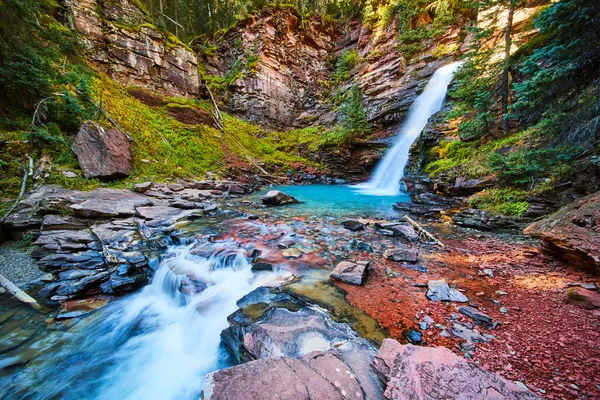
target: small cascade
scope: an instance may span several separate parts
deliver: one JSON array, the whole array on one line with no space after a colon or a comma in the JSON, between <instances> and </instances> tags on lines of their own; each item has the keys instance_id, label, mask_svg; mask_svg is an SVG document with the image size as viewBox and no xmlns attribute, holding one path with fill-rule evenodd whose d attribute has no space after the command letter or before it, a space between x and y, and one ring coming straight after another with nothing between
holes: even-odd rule
<instances>
[{"instance_id":1,"label":"small cascade","mask_svg":"<svg viewBox=\"0 0 600 400\"><path fill-rule=\"evenodd\" d=\"M229 326L226 318L237 309L236 301L258 287L281 284L290 274L284 271L254 273L245 255L235 241L212 243L204 242L170 247L156 270L152 283L138 293L116 301L86 318L64 334L64 342L40 361L28 364L13 383L12 393L27 393L27 397L33 399L61 398L66 399L198 399L206 373L229 365L228 357L220 347L220 333ZM214 254L204 257L194 254L194 246L202 247L202 254Z\"/></svg>"},{"instance_id":2,"label":"small cascade","mask_svg":"<svg viewBox=\"0 0 600 400\"><path fill-rule=\"evenodd\" d=\"M408 161L410 147L422 131L430 117L441 109L444 103L448 87L456 70L461 66L462 62L457 62L439 68L431 77L424 90L417 98L411 106L406 119L400 131L397 135L393 146L387 151L375 170L374 174L368 182L354 186L364 193L378 195L397 195L401 189L401 181L404 175L404 169Z\"/></svg>"}]
</instances>

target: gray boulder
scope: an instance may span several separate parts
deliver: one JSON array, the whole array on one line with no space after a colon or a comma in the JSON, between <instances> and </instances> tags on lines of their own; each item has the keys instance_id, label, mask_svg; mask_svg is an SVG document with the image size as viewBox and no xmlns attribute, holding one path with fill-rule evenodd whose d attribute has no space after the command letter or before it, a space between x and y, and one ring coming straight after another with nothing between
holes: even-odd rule
<instances>
[{"instance_id":1,"label":"gray boulder","mask_svg":"<svg viewBox=\"0 0 600 400\"><path fill-rule=\"evenodd\" d=\"M384 252L384 257L390 260L397 262L408 262L413 263L418 260L418 253L416 250L399 248L392 248L394 249L389 249Z\"/></svg>"},{"instance_id":2,"label":"gray boulder","mask_svg":"<svg viewBox=\"0 0 600 400\"><path fill-rule=\"evenodd\" d=\"M290 204L299 203L299 201L293 197L282 192L277 190L270 190L268 193L261 197L262 204L274 206Z\"/></svg>"},{"instance_id":3,"label":"gray boulder","mask_svg":"<svg viewBox=\"0 0 600 400\"><path fill-rule=\"evenodd\" d=\"M445 280L432 280L428 282L428 290L426 294L427 298L433 301L443 301L464 302L468 301L467 297L459 291L455 289L450 288Z\"/></svg>"},{"instance_id":4,"label":"gray boulder","mask_svg":"<svg viewBox=\"0 0 600 400\"><path fill-rule=\"evenodd\" d=\"M362 285L366 280L368 273L369 261L354 261L356 262L343 261L338 264L330 274L330 277L338 280L344 282L349 283L355 285Z\"/></svg>"}]
</instances>

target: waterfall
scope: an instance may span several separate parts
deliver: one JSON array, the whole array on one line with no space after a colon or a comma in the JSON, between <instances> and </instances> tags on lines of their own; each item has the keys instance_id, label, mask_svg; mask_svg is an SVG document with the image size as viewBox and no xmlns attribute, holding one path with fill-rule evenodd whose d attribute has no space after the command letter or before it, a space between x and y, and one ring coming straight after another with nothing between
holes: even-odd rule
<instances>
[{"instance_id":1,"label":"waterfall","mask_svg":"<svg viewBox=\"0 0 600 400\"><path fill-rule=\"evenodd\" d=\"M198 399L205 374L228 365L228 360L220 346L220 332L228 327L227 316L237 310L236 301L257 287L280 285L290 274L284 271L254 273L238 243L230 241L212 243L204 242L169 247L150 284L139 292L116 301L85 319L66 332L62 344L26 366L13 383L12 391L17 399L25 392L30 399L60 398L65 399ZM201 245L203 253L219 253L206 257L194 255L194 245Z\"/></svg>"},{"instance_id":2,"label":"waterfall","mask_svg":"<svg viewBox=\"0 0 600 400\"><path fill-rule=\"evenodd\" d=\"M433 114L441 109L445 99L448 86L454 74L462 63L457 62L442 67L435 71L421 95L419 95L409 109L408 114L400 131L396 136L395 143L386 153L376 168L374 174L368 182L355 186L362 192L377 195L395 195L399 193L401 188L401 182L408 159L410 147L424 128L428 120Z\"/></svg>"}]
</instances>

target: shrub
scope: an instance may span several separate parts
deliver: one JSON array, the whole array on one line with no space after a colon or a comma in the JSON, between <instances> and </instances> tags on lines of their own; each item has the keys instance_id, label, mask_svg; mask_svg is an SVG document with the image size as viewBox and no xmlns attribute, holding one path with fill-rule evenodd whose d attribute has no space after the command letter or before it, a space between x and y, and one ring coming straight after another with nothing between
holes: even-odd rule
<instances>
[{"instance_id":1,"label":"shrub","mask_svg":"<svg viewBox=\"0 0 600 400\"><path fill-rule=\"evenodd\" d=\"M336 82L342 82L348 80L350 77L350 73L355 67L359 61L360 57L358 53L355 49L347 50L346 48L342 53L336 63L335 78Z\"/></svg>"}]
</instances>

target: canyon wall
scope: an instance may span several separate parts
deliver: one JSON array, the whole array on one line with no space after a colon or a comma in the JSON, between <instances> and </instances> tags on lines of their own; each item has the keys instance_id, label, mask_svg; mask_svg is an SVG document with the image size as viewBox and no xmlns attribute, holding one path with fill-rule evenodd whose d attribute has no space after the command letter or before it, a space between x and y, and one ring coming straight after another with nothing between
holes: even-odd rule
<instances>
[{"instance_id":1,"label":"canyon wall","mask_svg":"<svg viewBox=\"0 0 600 400\"><path fill-rule=\"evenodd\" d=\"M74 28L81 34L81 39L88 52L87 56L95 68L105 73L115 80L125 85L141 87L171 96L196 97L200 92L200 85L196 55L172 35L148 23L148 17L144 11L128 0L65 0L65 5Z\"/></svg>"}]
</instances>

